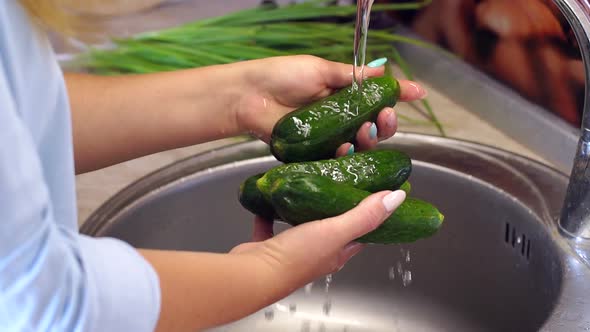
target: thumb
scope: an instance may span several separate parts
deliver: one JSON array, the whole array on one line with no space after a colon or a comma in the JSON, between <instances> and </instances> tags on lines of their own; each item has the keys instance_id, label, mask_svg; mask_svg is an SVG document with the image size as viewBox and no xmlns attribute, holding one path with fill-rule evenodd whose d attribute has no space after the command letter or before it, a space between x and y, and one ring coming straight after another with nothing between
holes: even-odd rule
<instances>
[{"instance_id":1,"label":"thumb","mask_svg":"<svg viewBox=\"0 0 590 332\"><path fill-rule=\"evenodd\" d=\"M347 212L339 216L324 220L329 223L333 223L334 233L338 238L336 240L345 245L358 238L378 228L403 202L406 198L406 194L403 190L392 191L388 191L377 193L370 196L363 200L359 205Z\"/></svg>"},{"instance_id":2,"label":"thumb","mask_svg":"<svg viewBox=\"0 0 590 332\"><path fill-rule=\"evenodd\" d=\"M353 68L351 64L347 64L321 59L325 62L319 68L325 81L326 86L333 89L341 88L351 84L353 79L352 75L353 73ZM384 66L376 68L365 67L364 71L363 78L383 75L384 71Z\"/></svg>"}]
</instances>

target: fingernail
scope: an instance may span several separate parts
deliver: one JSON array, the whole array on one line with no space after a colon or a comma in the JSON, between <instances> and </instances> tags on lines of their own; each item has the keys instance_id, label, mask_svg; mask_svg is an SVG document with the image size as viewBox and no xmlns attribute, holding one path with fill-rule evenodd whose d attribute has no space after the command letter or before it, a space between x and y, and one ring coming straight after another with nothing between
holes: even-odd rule
<instances>
[{"instance_id":1,"label":"fingernail","mask_svg":"<svg viewBox=\"0 0 590 332\"><path fill-rule=\"evenodd\" d=\"M427 96L427 91L420 85L414 82L409 82L409 84L415 91L418 99L421 99Z\"/></svg>"},{"instance_id":2,"label":"fingernail","mask_svg":"<svg viewBox=\"0 0 590 332\"><path fill-rule=\"evenodd\" d=\"M344 247L345 255L349 257L349 259L353 257L361 251L365 246L366 245L361 243L355 242L348 244L345 248Z\"/></svg>"},{"instance_id":3,"label":"fingernail","mask_svg":"<svg viewBox=\"0 0 590 332\"><path fill-rule=\"evenodd\" d=\"M368 67L374 68L382 66L386 63L387 63L388 59L385 57L381 57L383 58L379 58L375 60L374 60L367 64Z\"/></svg>"},{"instance_id":4,"label":"fingernail","mask_svg":"<svg viewBox=\"0 0 590 332\"><path fill-rule=\"evenodd\" d=\"M385 196L382 201L387 211L388 212L392 212L402 204L402 203L405 199L406 195L404 191L402 190L397 190Z\"/></svg>"},{"instance_id":5,"label":"fingernail","mask_svg":"<svg viewBox=\"0 0 590 332\"><path fill-rule=\"evenodd\" d=\"M354 145L351 145L348 150L347 153L347 155L351 155L354 154L355 150Z\"/></svg>"},{"instance_id":6,"label":"fingernail","mask_svg":"<svg viewBox=\"0 0 590 332\"><path fill-rule=\"evenodd\" d=\"M375 123L372 123L369 132L369 139L372 140L376 138L377 136L378 131L377 127Z\"/></svg>"}]
</instances>

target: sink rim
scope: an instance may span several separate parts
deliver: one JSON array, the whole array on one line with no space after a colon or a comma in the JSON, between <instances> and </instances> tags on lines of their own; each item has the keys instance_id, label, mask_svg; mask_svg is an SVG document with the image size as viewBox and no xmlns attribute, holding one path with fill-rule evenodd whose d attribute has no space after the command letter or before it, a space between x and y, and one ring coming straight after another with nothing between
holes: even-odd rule
<instances>
[{"instance_id":1,"label":"sink rim","mask_svg":"<svg viewBox=\"0 0 590 332\"><path fill-rule=\"evenodd\" d=\"M268 156L272 158L269 151L262 153L255 151L268 145L256 139L246 139L246 140L201 152L174 162L150 172L127 185L104 202L85 219L80 227L80 232L84 234L93 234L96 230L98 224L103 225L106 219L111 219L120 212L114 213L110 211L117 211L150 192L163 187L179 179L204 169L203 164L216 164L209 167L223 164L228 155L232 155L230 163L236 161L235 156L241 154L238 150L243 149L253 153L239 160ZM379 143L379 145L395 144L396 139L421 140L440 145L461 147L479 152L487 153L493 156L501 156L510 158L533 167L546 170L551 172L567 181L568 176L553 166L544 164L531 158L496 147L462 139L442 137L434 135L405 132L397 132L395 136ZM214 158L218 158L215 162L211 163Z\"/></svg>"}]
</instances>

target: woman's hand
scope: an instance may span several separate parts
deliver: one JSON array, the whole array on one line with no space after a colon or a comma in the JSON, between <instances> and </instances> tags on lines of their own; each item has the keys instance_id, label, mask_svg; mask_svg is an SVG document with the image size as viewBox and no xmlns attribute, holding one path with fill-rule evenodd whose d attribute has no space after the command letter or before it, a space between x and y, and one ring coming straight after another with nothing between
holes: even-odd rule
<instances>
[{"instance_id":1,"label":"woman's hand","mask_svg":"<svg viewBox=\"0 0 590 332\"><path fill-rule=\"evenodd\" d=\"M404 200L406 196L404 191L399 190L393 192L387 191L374 194L365 199L355 208L340 216L307 223L289 229L273 237L272 223L257 217L255 223L253 238L253 242L242 244L234 248L229 254L244 255L254 255L261 263L259 268L268 270L271 275L275 276L276 300L286 296L293 291L317 278L340 270L348 260L359 252L365 245L354 242L354 240L376 229Z\"/></svg>"},{"instance_id":2,"label":"woman's hand","mask_svg":"<svg viewBox=\"0 0 590 332\"><path fill-rule=\"evenodd\" d=\"M242 94L235 109L237 113L236 117L239 127L264 141L269 142L273 126L281 117L297 108L329 95L342 88L352 84L352 66L348 64L337 63L312 56L302 55L296 56L276 57L242 63L248 67L244 70ZM397 119L393 108L385 108L380 114L376 124L367 122L360 129L356 138L358 145L351 149L351 143L344 144L338 151L337 155L343 155L349 151L370 149L375 146L380 139L386 139L393 136L397 128ZM410 101L423 98L426 94L424 89L416 83L401 80L401 101ZM384 72L383 63L377 68L365 67L365 77L381 76Z\"/></svg>"},{"instance_id":3,"label":"woman's hand","mask_svg":"<svg viewBox=\"0 0 590 332\"><path fill-rule=\"evenodd\" d=\"M157 331L196 331L228 323L245 317L287 296L297 289L319 277L339 270L349 259L360 251L363 245L352 242L357 238L377 228L401 203L405 197L404 191L376 193L363 200L357 207L339 216L296 226L272 238L272 224L257 219L254 235L254 242L239 245L228 254L219 254L179 251L145 250L140 251L158 273L161 289L161 308Z\"/></svg>"}]
</instances>

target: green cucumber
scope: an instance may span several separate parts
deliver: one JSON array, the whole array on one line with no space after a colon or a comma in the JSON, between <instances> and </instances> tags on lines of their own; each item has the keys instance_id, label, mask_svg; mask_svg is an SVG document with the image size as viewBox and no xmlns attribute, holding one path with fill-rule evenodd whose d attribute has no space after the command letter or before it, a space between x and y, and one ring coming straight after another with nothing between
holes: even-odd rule
<instances>
[{"instance_id":1,"label":"green cucumber","mask_svg":"<svg viewBox=\"0 0 590 332\"><path fill-rule=\"evenodd\" d=\"M410 182L408 180L401 185L399 189L404 191L407 194L405 195L409 195L411 192L412 187Z\"/></svg>"},{"instance_id":2,"label":"green cucumber","mask_svg":"<svg viewBox=\"0 0 590 332\"><path fill-rule=\"evenodd\" d=\"M281 219L275 211L273 207L256 186L256 181L262 177L265 173L261 173L250 177L247 179L240 185L238 197L239 201L243 207L252 213L261 217L267 220L279 220ZM399 189L405 191L408 196L411 190L411 183L407 181L401 185Z\"/></svg>"},{"instance_id":3,"label":"green cucumber","mask_svg":"<svg viewBox=\"0 0 590 332\"><path fill-rule=\"evenodd\" d=\"M343 183L353 187L371 192L399 189L402 184L407 180L411 172L412 165L410 157L401 151L391 150L372 150L334 159L306 162L285 164L267 171L265 175L256 182L257 187L269 201L272 184L278 179L289 174L302 173L320 175L328 177L335 181Z\"/></svg>"},{"instance_id":4,"label":"green cucumber","mask_svg":"<svg viewBox=\"0 0 590 332\"><path fill-rule=\"evenodd\" d=\"M355 138L358 130L366 121L375 122L380 111L385 107L394 107L400 94L400 85L396 79L388 75L365 79L362 86L362 98L359 98L358 89L352 85L337 92L325 98L302 107L286 115L277 122L273 129L270 146L272 154L280 161L287 162L309 161L327 159L333 157L338 147L344 143L349 142L355 143Z\"/></svg>"},{"instance_id":5,"label":"green cucumber","mask_svg":"<svg viewBox=\"0 0 590 332\"><path fill-rule=\"evenodd\" d=\"M292 174L276 180L272 186L271 195L271 201L276 211L284 221L294 226L307 222L337 216L355 207L372 193L330 180L326 177L306 174ZM412 198L407 198L402 205L375 230L357 239L358 242L382 244L405 243L411 242L434 235L442 225L444 217L434 206L426 202Z\"/></svg>"},{"instance_id":6,"label":"green cucumber","mask_svg":"<svg viewBox=\"0 0 590 332\"><path fill-rule=\"evenodd\" d=\"M248 178L240 185L239 190L238 199L242 206L254 214L268 220L274 220L279 218L274 210L273 206L269 202L262 194L256 185L256 181L262 177L264 173L257 174Z\"/></svg>"}]
</instances>

